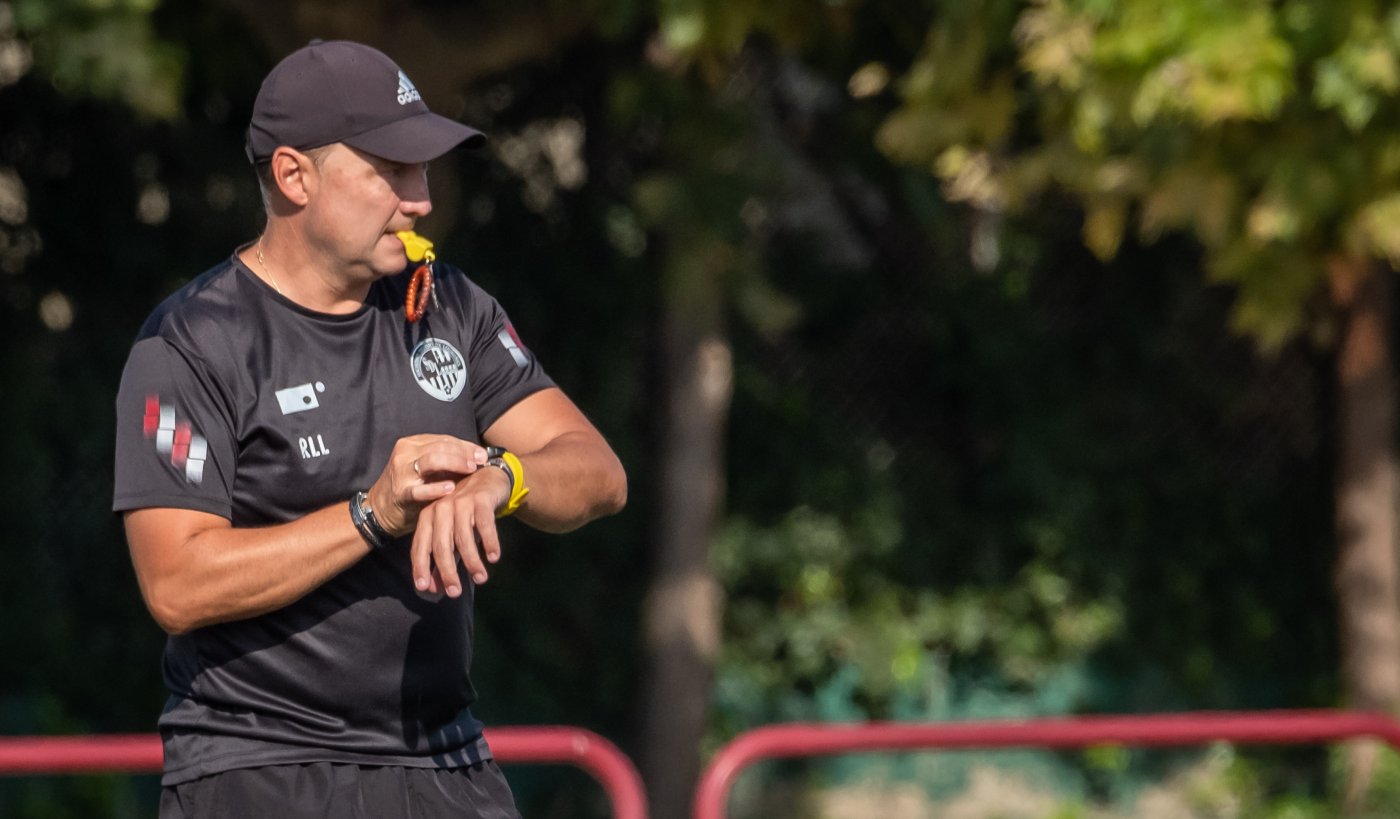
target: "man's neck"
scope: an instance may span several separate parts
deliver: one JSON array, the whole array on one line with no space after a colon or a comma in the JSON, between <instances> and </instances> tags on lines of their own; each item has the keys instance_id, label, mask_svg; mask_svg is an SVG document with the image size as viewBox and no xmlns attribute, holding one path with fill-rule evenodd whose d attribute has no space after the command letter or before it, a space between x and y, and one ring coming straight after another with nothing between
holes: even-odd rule
<instances>
[{"instance_id":1,"label":"man's neck","mask_svg":"<svg viewBox=\"0 0 1400 819\"><path fill-rule=\"evenodd\" d=\"M280 231L271 226L241 255L245 264L282 296L307 309L330 314L348 314L360 309L368 293L370 282L364 278L356 277L347 271L339 271L327 263L324 254L317 253L295 233Z\"/></svg>"}]
</instances>

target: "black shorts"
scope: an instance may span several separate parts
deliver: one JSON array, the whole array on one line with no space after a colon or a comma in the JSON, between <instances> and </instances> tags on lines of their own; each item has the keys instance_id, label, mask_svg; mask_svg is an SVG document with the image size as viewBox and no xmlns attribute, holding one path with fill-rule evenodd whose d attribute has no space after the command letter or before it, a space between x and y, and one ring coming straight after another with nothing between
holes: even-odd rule
<instances>
[{"instance_id":1,"label":"black shorts","mask_svg":"<svg viewBox=\"0 0 1400 819\"><path fill-rule=\"evenodd\" d=\"M249 819L253 817L285 817L289 819L433 819L521 819L507 784L496 762L488 760L471 766L452 769L394 767L325 763L271 766L233 770L161 789L160 819Z\"/></svg>"}]
</instances>

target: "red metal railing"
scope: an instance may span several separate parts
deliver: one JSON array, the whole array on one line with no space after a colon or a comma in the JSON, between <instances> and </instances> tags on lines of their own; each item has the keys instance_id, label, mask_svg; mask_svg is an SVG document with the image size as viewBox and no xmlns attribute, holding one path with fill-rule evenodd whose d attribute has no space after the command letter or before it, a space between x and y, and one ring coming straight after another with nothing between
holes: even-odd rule
<instances>
[{"instance_id":1,"label":"red metal railing","mask_svg":"<svg viewBox=\"0 0 1400 819\"><path fill-rule=\"evenodd\" d=\"M486 731L486 738L497 761L503 764L534 763L570 764L591 774L606 791L616 819L647 819L645 791L637 771L628 758L609 741L593 732L573 727L503 727ZM162 767L162 749L158 734L127 734L92 736L17 737L0 738L0 774L66 774L108 772L131 773L158 773Z\"/></svg>"},{"instance_id":2,"label":"red metal railing","mask_svg":"<svg viewBox=\"0 0 1400 819\"><path fill-rule=\"evenodd\" d=\"M1149 746L1176 746L1226 740L1243 744L1307 744L1363 737L1379 738L1400 750L1400 722L1381 714L1318 710L1312 711L1230 712L953 723L790 724L762 727L740 735L718 751L704 772L694 800L694 819L723 819L731 787L744 767L765 759L826 756L857 752L874 752L1023 747L1066 748L1110 744Z\"/></svg>"},{"instance_id":3,"label":"red metal railing","mask_svg":"<svg viewBox=\"0 0 1400 819\"><path fill-rule=\"evenodd\" d=\"M511 727L486 731L486 738L496 759L504 764L563 762L571 764L588 772L602 785L612 805L615 819L647 819L647 803L643 783L634 765L615 745L595 733L578 728L560 727L541 728Z\"/></svg>"}]
</instances>

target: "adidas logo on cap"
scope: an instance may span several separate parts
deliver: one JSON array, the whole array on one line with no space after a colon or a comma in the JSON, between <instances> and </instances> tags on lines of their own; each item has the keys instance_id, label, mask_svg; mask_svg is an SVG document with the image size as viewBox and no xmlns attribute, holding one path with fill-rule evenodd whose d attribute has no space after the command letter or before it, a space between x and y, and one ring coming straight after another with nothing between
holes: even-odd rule
<instances>
[{"instance_id":1,"label":"adidas logo on cap","mask_svg":"<svg viewBox=\"0 0 1400 819\"><path fill-rule=\"evenodd\" d=\"M421 100L421 95L413 84L401 69L399 72L399 81L397 98L399 105L405 105L412 102Z\"/></svg>"}]
</instances>

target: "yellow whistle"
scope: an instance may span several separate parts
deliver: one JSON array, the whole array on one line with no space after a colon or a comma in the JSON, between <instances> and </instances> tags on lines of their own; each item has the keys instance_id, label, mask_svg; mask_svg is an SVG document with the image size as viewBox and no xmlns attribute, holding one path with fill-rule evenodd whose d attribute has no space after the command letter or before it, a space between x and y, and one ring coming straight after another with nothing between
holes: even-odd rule
<instances>
[{"instance_id":1,"label":"yellow whistle","mask_svg":"<svg viewBox=\"0 0 1400 819\"><path fill-rule=\"evenodd\" d=\"M432 250L433 242L411 231L400 231L395 234L404 244L406 256L410 262L426 261L431 262L435 260L435 255Z\"/></svg>"}]
</instances>

